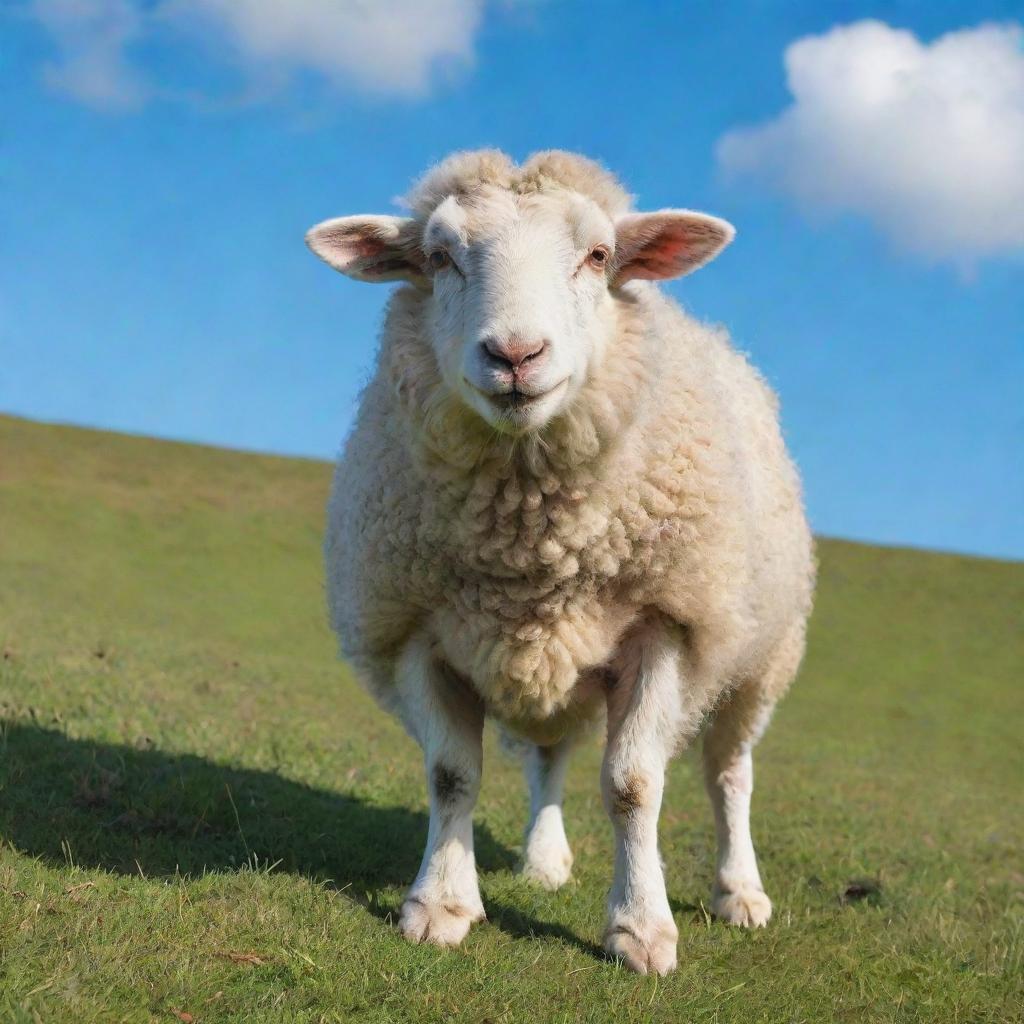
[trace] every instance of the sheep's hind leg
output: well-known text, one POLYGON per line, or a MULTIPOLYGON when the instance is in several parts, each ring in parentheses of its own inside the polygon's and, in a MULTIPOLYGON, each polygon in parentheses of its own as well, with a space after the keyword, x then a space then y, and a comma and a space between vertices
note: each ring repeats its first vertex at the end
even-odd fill
POLYGON ((570 879, 573 857, 565 834, 562 812, 562 798, 573 738, 567 737, 552 746, 528 745, 524 757, 524 769, 530 793, 530 817, 525 836, 522 875, 550 890, 556 890, 570 879))
POLYGON ((729 693, 716 711, 705 733, 703 755, 705 781, 714 812, 718 848, 715 880, 712 895, 712 910, 717 917, 731 924, 749 927, 763 927, 772 915, 772 903, 763 890, 750 830, 750 808, 753 786, 753 749, 766 728, 775 704, 795 675, 804 647, 803 623, 779 647, 764 677, 744 683, 729 693))
POLYGON ((715 832, 718 838, 718 860, 712 897, 712 911, 724 921, 749 928, 763 928, 771 917, 771 901, 765 894, 751 836, 751 797, 754 792, 754 748, 767 726, 776 702, 792 682, 804 653, 805 624, 802 620, 795 624, 775 650, 764 673, 758 678, 745 681, 729 693, 716 711, 703 741, 703 764, 705 779, 715 816, 715 832))
POLYGON ((483 707, 481 701, 435 659, 428 640, 421 637, 411 641, 399 662, 396 679, 405 723, 423 749, 430 800, 430 816, 427 842, 420 870, 403 903, 399 925, 402 935, 414 942, 428 942, 441 946, 455 946, 462 942, 472 923, 485 917, 477 880, 473 842, 472 813, 479 790, 482 767, 483 707))
POLYGON ((763 889, 751 836, 749 819, 753 780, 752 749, 771 711, 759 706, 755 695, 748 688, 734 691, 717 711, 705 735, 703 750, 705 782, 713 807, 718 848, 715 880, 712 893, 712 912, 727 923, 751 927, 760 927, 766 925, 772 913, 771 903, 763 889))
POLYGON ((606 951, 639 973, 666 974, 675 968, 678 933, 668 902, 657 842, 657 829, 667 761, 689 726, 689 717, 683 704, 683 685, 680 673, 679 646, 667 628, 651 628, 634 640, 608 696, 608 742, 602 770, 602 793, 615 831, 616 853, 613 885, 608 898, 609 919, 604 941, 606 951))

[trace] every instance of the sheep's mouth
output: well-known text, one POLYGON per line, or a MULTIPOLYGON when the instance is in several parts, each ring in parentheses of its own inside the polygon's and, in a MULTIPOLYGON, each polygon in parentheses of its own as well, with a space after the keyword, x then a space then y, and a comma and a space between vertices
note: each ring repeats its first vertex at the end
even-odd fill
POLYGON ((565 378, 543 392, 532 393, 524 391, 514 385, 510 391, 496 393, 484 391, 467 380, 467 382, 491 404, 501 411, 514 413, 526 410, 553 395, 567 384, 569 378, 565 378))

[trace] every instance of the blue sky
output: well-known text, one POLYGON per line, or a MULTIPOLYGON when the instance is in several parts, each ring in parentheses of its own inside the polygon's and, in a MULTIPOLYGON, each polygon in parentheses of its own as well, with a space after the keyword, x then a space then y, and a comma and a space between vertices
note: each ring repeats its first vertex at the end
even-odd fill
POLYGON ((737 241, 718 261, 669 289, 695 315, 725 324, 781 394, 786 435, 803 472, 813 527, 828 535, 1024 558, 1024 194, 1024 78, 1019 5, 1000 3, 611 4, 393 0, 391 10, 296 0, 290 14, 264 0, 41 0, 7 9, 2 22, 0 173, 0 410, 28 416, 260 450, 332 457, 344 435, 372 362, 386 287, 351 283, 319 263, 302 245, 305 228, 331 215, 392 211, 391 202, 429 164, 459 147, 497 146, 520 158, 537 148, 566 147, 599 158, 623 177, 642 207, 689 206, 724 216, 738 227, 737 241))

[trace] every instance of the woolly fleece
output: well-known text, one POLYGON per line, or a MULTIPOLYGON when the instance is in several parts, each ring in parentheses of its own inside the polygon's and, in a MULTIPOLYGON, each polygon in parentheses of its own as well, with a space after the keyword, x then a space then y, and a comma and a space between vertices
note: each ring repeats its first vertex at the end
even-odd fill
MULTIPOLYGON (((813 590, 814 560, 797 474, 782 442, 776 397, 721 330, 696 322, 650 283, 634 281, 614 291, 615 355, 597 366, 572 405, 539 432, 516 438, 498 434, 446 389, 422 326, 429 294, 409 285, 395 291, 386 313, 377 365, 338 465, 329 506, 325 549, 330 615, 345 655, 365 685, 386 706, 393 707, 394 667, 403 645, 418 631, 426 631, 438 646, 438 654, 484 698, 489 713, 530 738, 546 743, 597 712, 601 683, 623 637, 653 613, 668 617, 683 629, 689 706, 699 718, 732 687, 746 683, 769 705, 786 689, 799 663, 813 590)), ((630 197, 607 171, 586 159, 558 151, 537 154, 519 168, 500 152, 458 153, 430 171, 408 196, 408 206, 421 226, 444 198, 497 187, 516 193, 570 191, 588 196, 614 219, 630 210, 630 197)))

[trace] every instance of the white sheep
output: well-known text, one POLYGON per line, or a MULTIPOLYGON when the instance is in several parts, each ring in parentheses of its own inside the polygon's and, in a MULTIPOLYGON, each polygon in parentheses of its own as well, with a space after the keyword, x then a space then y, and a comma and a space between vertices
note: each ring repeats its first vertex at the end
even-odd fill
POLYGON ((560 808, 569 751, 588 723, 607 715, 607 743, 600 784, 618 843, 604 947, 635 971, 665 973, 676 965, 677 930, 667 899, 656 834, 667 760, 707 722, 702 754, 719 842, 712 910, 729 923, 761 927, 770 917, 749 832, 753 747, 801 661, 815 566, 797 478, 780 436, 775 396, 724 335, 688 317, 649 281, 675 278, 708 262, 732 239, 733 229, 720 219, 685 210, 633 213, 626 193, 602 167, 572 154, 545 151, 518 167, 499 151, 457 153, 426 174, 408 198, 411 216, 350 216, 320 223, 306 236, 311 249, 334 268, 361 281, 407 281, 390 299, 376 368, 335 475, 325 548, 329 603, 344 654, 377 700, 396 713, 423 749, 430 795, 430 825, 423 863, 402 907, 400 929, 410 940, 457 946, 483 911, 473 853, 472 811, 479 790, 485 714, 526 742, 525 766, 531 800, 523 872, 551 888, 569 879, 572 860, 560 808))

